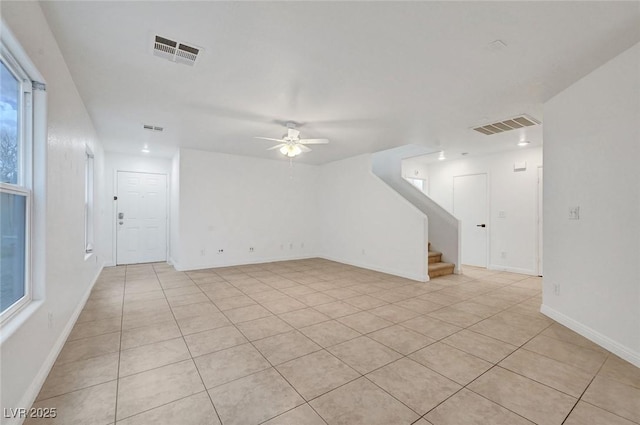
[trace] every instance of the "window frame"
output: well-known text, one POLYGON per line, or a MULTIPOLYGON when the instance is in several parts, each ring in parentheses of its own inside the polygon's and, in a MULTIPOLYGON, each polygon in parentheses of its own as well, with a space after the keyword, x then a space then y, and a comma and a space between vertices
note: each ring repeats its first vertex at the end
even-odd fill
POLYGON ((25 212, 25 237, 24 246, 25 250, 24 279, 24 295, 5 310, 0 312, 0 326, 7 322, 33 300, 32 267, 32 219, 33 211, 32 199, 33 177, 33 102, 32 98, 33 92, 33 82, 18 60, 13 56, 3 41, 0 45, 0 59, 9 72, 20 82, 19 89, 20 97, 18 111, 18 143, 17 180, 16 184, 0 182, 0 192, 26 197, 25 212))
POLYGON ((85 146, 85 157, 85 260, 93 253, 95 229, 94 219, 95 193, 94 187, 95 177, 95 170, 94 155, 89 146, 85 146))
POLYGON ((25 214, 25 241, 24 245, 25 253, 24 276, 24 295, 5 310, 0 313, 0 325, 6 322, 25 306, 31 302, 32 298, 31 260, 31 235, 32 231, 31 220, 32 214, 31 195, 31 191, 3 183, 0 183, 0 192, 26 197, 25 214))

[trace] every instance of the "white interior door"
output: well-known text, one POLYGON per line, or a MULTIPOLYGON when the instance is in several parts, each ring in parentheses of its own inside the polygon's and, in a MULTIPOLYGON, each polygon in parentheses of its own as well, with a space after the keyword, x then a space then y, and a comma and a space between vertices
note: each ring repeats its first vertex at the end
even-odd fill
POLYGON ((483 267, 487 267, 487 179, 486 174, 476 174, 477 175, 454 176, 454 201, 453 205, 454 215, 462 222, 462 264, 483 267))
POLYGON ((538 275, 543 277, 543 168, 539 166, 538 171, 538 236, 538 275))
POLYGON ((117 172, 116 246, 116 261, 118 265, 153 262, 166 261, 166 237, 167 215, 166 211, 167 193, 167 175, 130 172, 117 172))

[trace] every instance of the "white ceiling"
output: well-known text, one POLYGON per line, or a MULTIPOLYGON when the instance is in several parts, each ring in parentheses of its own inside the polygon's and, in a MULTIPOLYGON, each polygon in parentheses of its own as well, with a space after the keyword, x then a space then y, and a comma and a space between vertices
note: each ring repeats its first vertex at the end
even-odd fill
POLYGON ((143 144, 148 143, 153 155, 170 156, 180 147, 280 159, 278 151, 266 151, 271 142, 255 140, 253 136, 280 137, 286 132, 282 122, 292 120, 301 123, 301 137, 329 137, 331 143, 299 157, 299 161, 318 164, 354 155, 412 143, 445 150, 449 159, 464 151, 473 155, 512 148, 521 137, 531 140, 533 146, 541 144, 542 132, 540 126, 523 135, 516 131, 490 136, 481 135, 468 128, 526 113, 542 121, 543 102, 640 40, 640 2, 264 2, 121 2, 47 1, 41 3, 99 135, 108 151, 139 154, 143 144), (204 49, 195 67, 172 63, 151 55, 151 43, 155 34, 197 45, 204 49), (142 129, 142 124, 162 125, 166 131, 157 134, 142 129), (491 43, 501 39, 508 47, 496 50, 491 43))

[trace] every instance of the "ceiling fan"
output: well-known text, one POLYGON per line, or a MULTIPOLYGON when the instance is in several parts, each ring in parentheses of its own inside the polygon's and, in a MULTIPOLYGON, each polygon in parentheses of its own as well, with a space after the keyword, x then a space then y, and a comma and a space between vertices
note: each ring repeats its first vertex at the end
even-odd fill
POLYGON ((300 139, 299 137, 300 131, 295 128, 296 124, 292 122, 287 123, 288 130, 287 134, 281 139, 262 137, 256 137, 254 138, 265 140, 279 142, 278 144, 266 149, 269 150, 279 149, 282 154, 292 158, 302 153, 312 151, 307 145, 316 144, 329 144, 329 139, 300 139))

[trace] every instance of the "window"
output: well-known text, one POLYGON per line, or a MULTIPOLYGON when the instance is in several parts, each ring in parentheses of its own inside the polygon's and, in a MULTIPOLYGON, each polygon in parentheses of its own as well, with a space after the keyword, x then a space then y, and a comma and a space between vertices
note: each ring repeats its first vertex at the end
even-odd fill
POLYGON ((86 148, 85 165, 85 253, 88 255, 93 252, 94 238, 94 156, 89 147, 86 148))
POLYGON ((0 322, 5 320, 24 305, 31 299, 30 268, 31 188, 32 182, 31 169, 32 133, 32 105, 31 98, 32 82, 3 45, 0 54, 0 322))
POLYGON ((422 192, 424 192, 424 180, 420 179, 416 179, 409 178, 405 179, 410 183, 416 187, 422 192))

